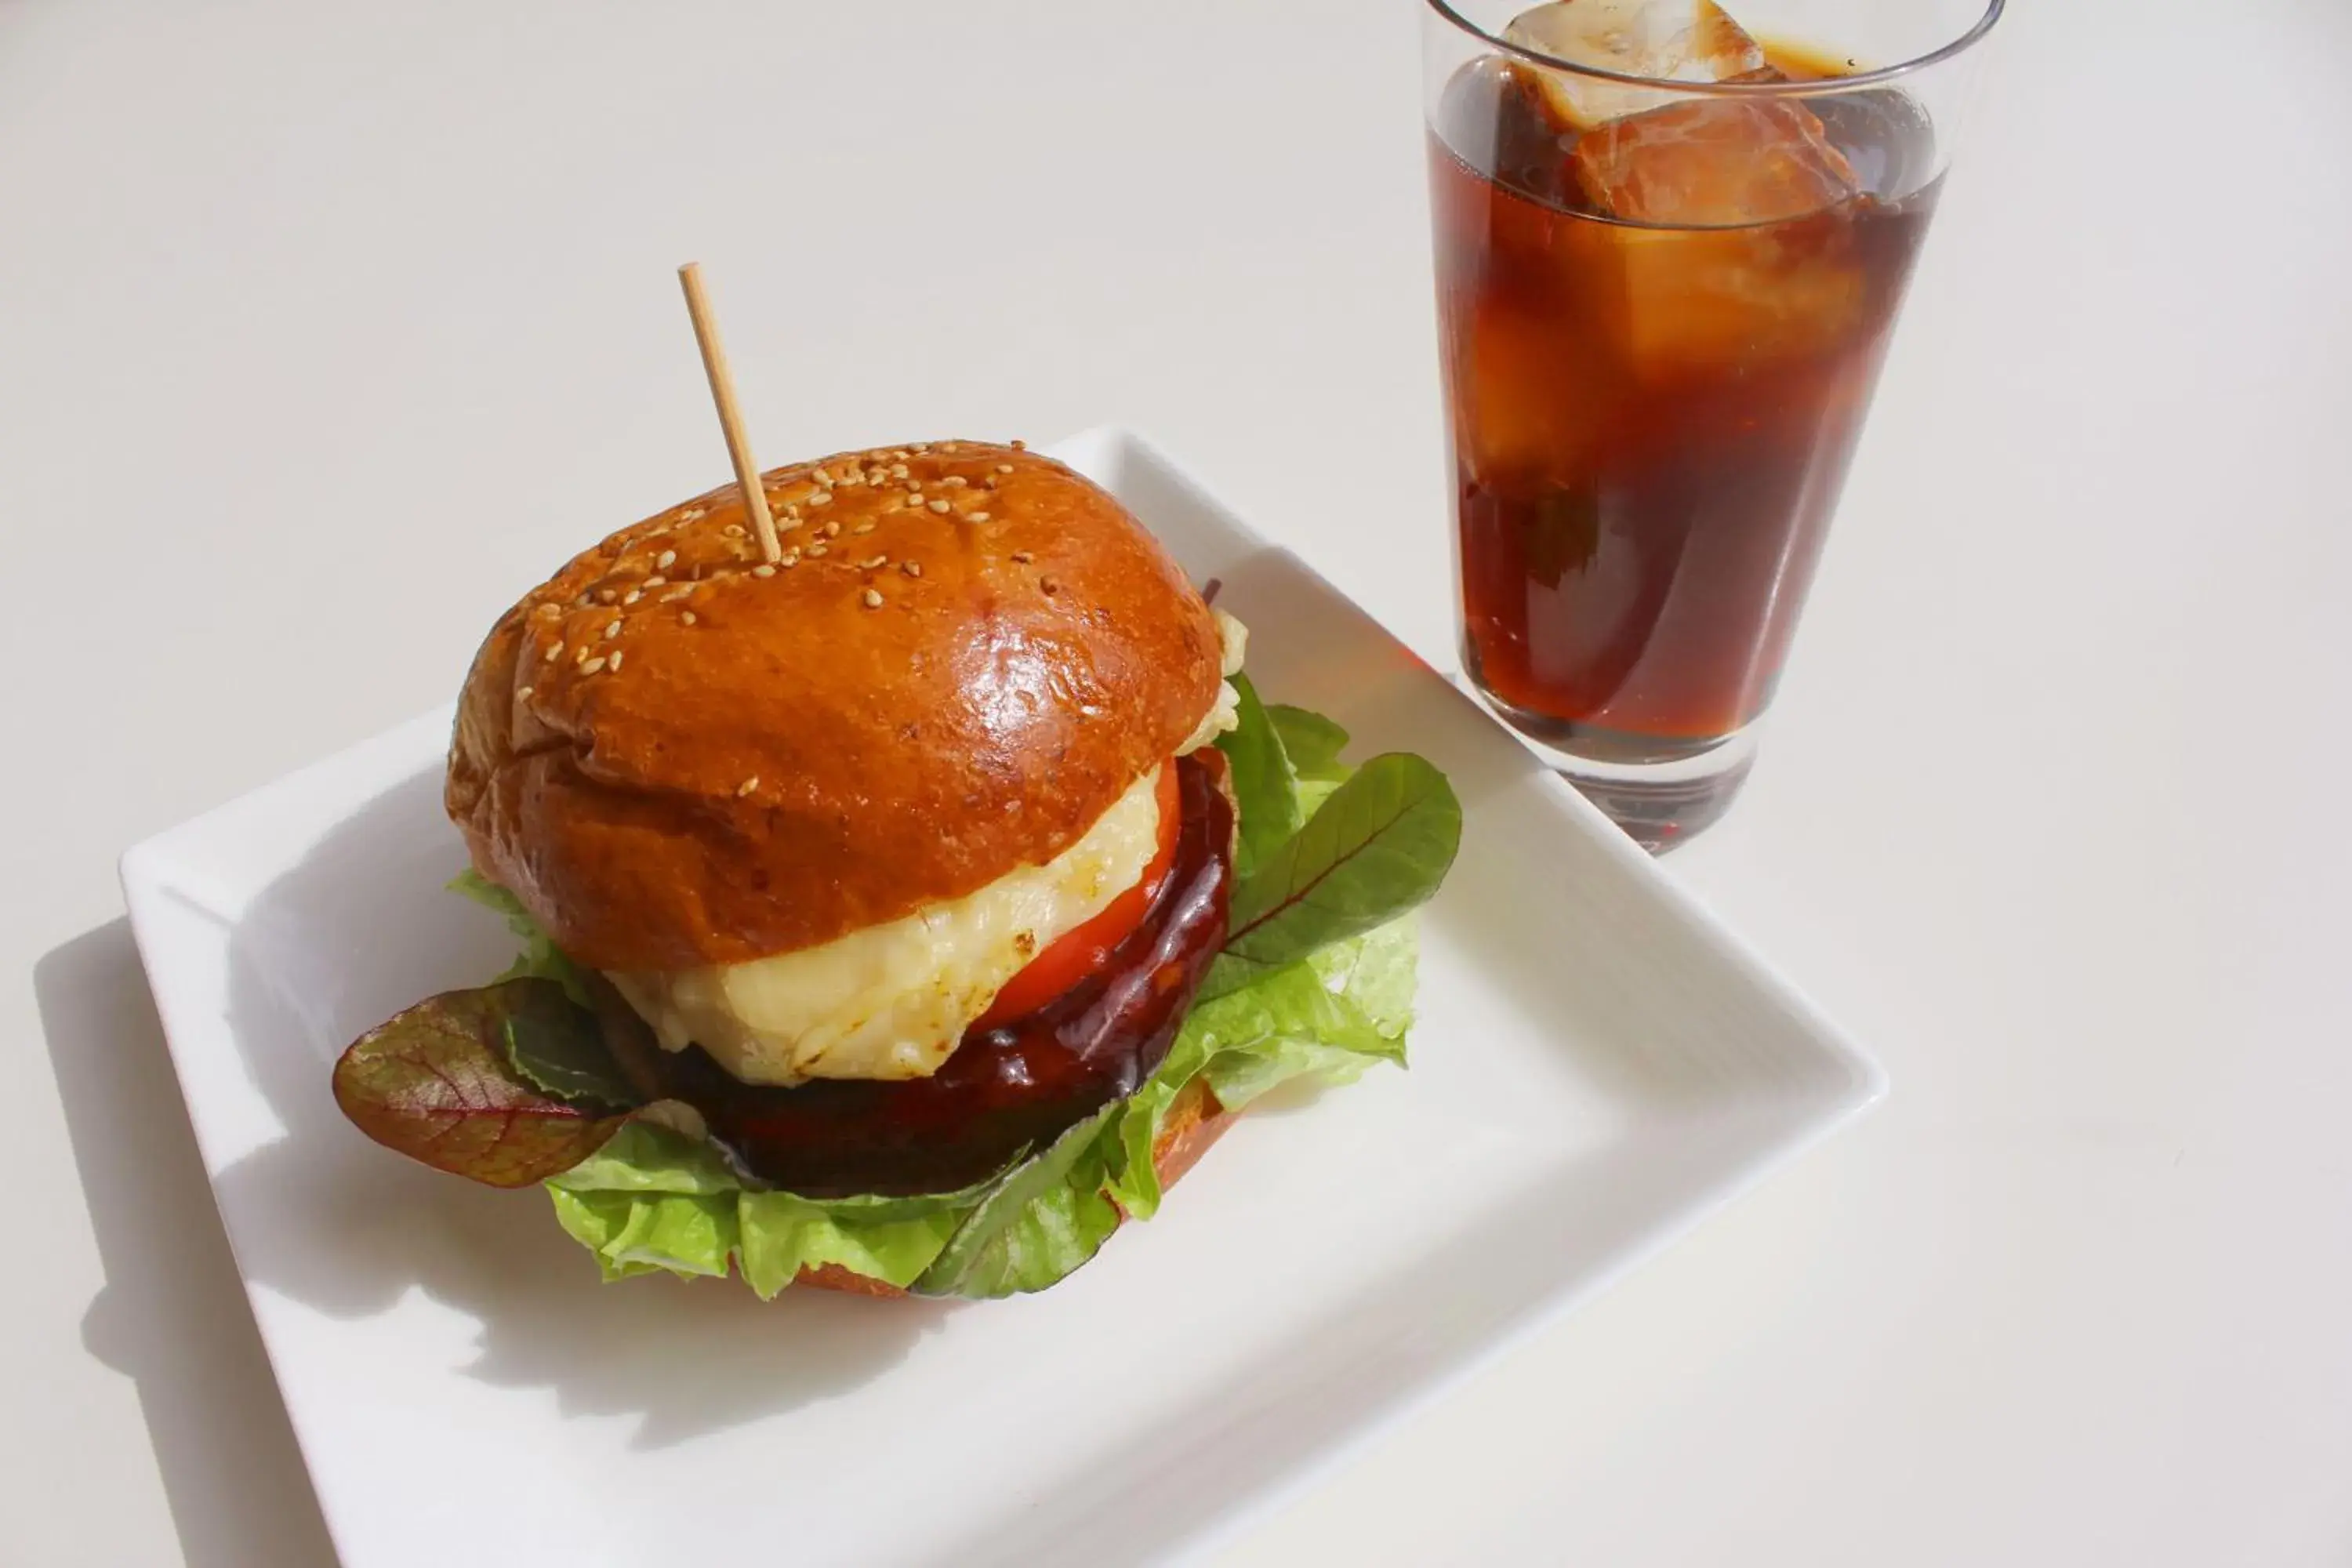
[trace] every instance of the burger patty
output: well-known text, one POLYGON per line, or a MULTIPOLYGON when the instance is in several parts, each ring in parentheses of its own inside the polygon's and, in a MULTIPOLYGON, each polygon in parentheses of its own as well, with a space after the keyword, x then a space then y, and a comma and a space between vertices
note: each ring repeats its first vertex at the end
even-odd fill
POLYGON ((1100 972, 1034 1013, 997 1028, 971 1030, 932 1077, 891 1081, 816 1080, 788 1088, 748 1084, 725 1071, 697 1046, 668 1052, 615 994, 602 1010, 618 1058, 642 1094, 689 1103, 704 1116, 711 1135, 745 1172, 782 1189, 813 1197, 918 1194, 957 1191, 984 1180, 1108 1104, 1134 1093, 1164 1060, 1201 982, 1226 935, 1235 816, 1220 753, 1202 752, 1177 759, 1181 832, 1171 873, 1150 910, 1100 972))

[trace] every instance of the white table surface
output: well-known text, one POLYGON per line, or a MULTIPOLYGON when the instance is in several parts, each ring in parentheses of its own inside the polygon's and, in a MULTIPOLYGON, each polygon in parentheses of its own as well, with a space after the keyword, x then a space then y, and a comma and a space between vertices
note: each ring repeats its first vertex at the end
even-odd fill
MULTIPOLYGON (((200 1172, 125 930, 112 866, 123 845, 446 698, 494 612, 579 543, 725 475, 670 268, 705 260, 767 460, 918 435, 1054 436, 1108 418, 1142 427, 1438 661, 1452 662, 1413 24, 1406 0, 788 4, 0 0, 0 1037, 12 1097, 0 1332, 0 1557, 11 1563, 281 1568, 330 1555, 200 1172)), ((1909 307, 1759 773, 1735 816, 1669 864, 1884 1056, 1892 1101, 1282 1513, 1228 1555, 1234 1563, 2308 1564, 2352 1562, 2352 840, 2344 826, 2352 765, 2352 10, 2336 0, 2255 0, 2237 8, 2028 0, 2010 20, 1909 307)))

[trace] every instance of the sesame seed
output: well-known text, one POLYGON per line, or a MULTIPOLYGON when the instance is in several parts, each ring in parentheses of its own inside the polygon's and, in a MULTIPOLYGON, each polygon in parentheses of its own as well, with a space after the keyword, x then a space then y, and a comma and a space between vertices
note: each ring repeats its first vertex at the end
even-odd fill
POLYGON ((676 550, 665 550, 656 558, 655 564, 657 570, 666 571, 675 563, 677 557, 676 550))
POLYGON ((662 575, 656 574, 646 577, 643 585, 646 589, 649 590, 660 587, 667 584, 667 579, 662 575))
POLYGON ((617 636, 622 626, 622 620, 615 618, 607 624, 604 629, 603 635, 607 640, 617 636))
POLYGON ((721 531, 723 536, 740 539, 745 536, 745 529, 740 524, 730 523, 724 526, 721 531))
POLYGON ((868 484, 880 484, 889 477, 886 469, 878 466, 867 470, 865 477, 868 484))
POLYGON ((928 507, 930 511, 942 515, 950 510, 950 504, 946 499, 933 499, 928 502, 928 507))
POLYGON ((682 612, 680 618, 683 625, 690 626, 698 624, 698 616, 693 612, 689 610, 682 612))
POLYGON ((1000 474, 1009 474, 1014 471, 1013 466, 1008 463, 1001 463, 996 466, 996 471, 1000 474))
POLYGON ((901 569, 904 574, 911 578, 919 578, 923 574, 919 562, 908 561, 902 563, 901 569))
POLYGON ((687 510, 679 514, 679 521, 690 521, 700 518, 706 515, 706 509, 698 507, 694 507, 687 510))
POLYGON ((798 551, 785 552, 777 564, 783 568, 789 569, 796 565, 801 558, 798 551))
POLYGON ((870 520, 857 524, 850 531, 855 534, 868 534, 875 531, 877 524, 870 520))
POLYGON ((694 590, 690 585, 681 584, 662 595, 661 603, 673 603, 689 597, 694 590))
POLYGON ((592 676, 604 670, 609 663, 605 658, 600 656, 587 660, 580 666, 582 674, 592 676))
POLYGON ((911 447, 910 450, 917 454, 926 453, 930 449, 928 443, 917 443, 911 447))
POLYGON ((957 488, 965 487, 969 481, 963 477, 959 475, 946 477, 938 482, 944 488, 957 488))
POLYGON ((551 663, 559 658, 563 651, 563 644, 559 641, 549 646, 542 654, 542 661, 551 663))
POLYGON ((818 486, 830 486, 834 480, 826 468, 820 467, 814 469, 811 476, 818 486))
POLYGON ((887 563, 887 554, 878 554, 858 563, 860 570, 876 570, 887 563))
POLYGON ((517 701, 526 701, 534 694, 535 687, 529 685, 524 685, 518 689, 516 696, 517 701))
POLYGON ((1013 450, 1025 450, 1025 440, 1015 438, 1008 443, 1013 450))
POLYGON ((841 524, 836 521, 829 521, 823 527, 822 531, 826 538, 834 538, 838 536, 841 531, 841 524))
POLYGON ((828 548, 823 543, 819 542, 809 545, 805 552, 809 558, 824 558, 828 552, 828 548))
POLYGON ((951 441, 940 443, 939 449, 945 453, 955 453, 959 448, 959 443, 951 441))
POLYGON ((776 571, 776 566, 772 563, 763 563, 752 569, 752 576, 764 579, 772 577, 776 571))
POLYGON ((1011 560, 1017 563, 1029 563, 1034 558, 1031 552, 1026 551, 1016 551, 1011 553, 1011 560))
POLYGON ((833 498, 831 491, 827 489, 820 489, 812 492, 807 499, 807 504, 813 506, 823 506, 830 503, 833 498))
POLYGON ((599 602, 608 605, 613 604, 617 597, 618 590, 612 588, 604 588, 597 591, 596 597, 599 602))
POLYGON ((633 589, 623 596, 621 604, 625 606, 635 604, 643 597, 642 591, 633 589))
POLYGON ((890 454, 893 458, 902 463, 911 455, 908 449, 901 448, 892 450, 890 454))
MULTIPOLYGON (((893 464, 888 477, 904 480, 908 475, 908 469, 903 462, 893 464)), ((901 453, 897 455, 902 458, 905 454, 901 453)))
POLYGON ((738 798, 747 797, 756 790, 760 783, 759 775, 752 775, 742 782, 735 792, 738 798))
POLYGON ((968 514, 968 521, 976 523, 984 523, 991 521, 991 513, 985 510, 979 510, 968 514))
POLYGON ((616 650, 610 655, 609 661, 609 668, 614 672, 617 673, 621 668, 625 653, 621 650, 616 650))
POLYGON ((551 602, 545 602, 536 605, 533 614, 542 618, 556 618, 562 616, 562 607, 551 602))
POLYGON ((872 588, 866 588, 862 596, 863 603, 867 609, 878 607, 884 603, 882 594, 872 588))

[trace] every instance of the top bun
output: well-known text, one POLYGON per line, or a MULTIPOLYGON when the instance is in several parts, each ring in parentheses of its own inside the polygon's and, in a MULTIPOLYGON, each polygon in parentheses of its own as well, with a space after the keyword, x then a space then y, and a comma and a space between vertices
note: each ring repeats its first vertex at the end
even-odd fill
POLYGON ((970 892, 1021 866, 1051 860, 1197 727, 1220 691, 1220 637, 1209 608, 1169 556, 1112 497, 1063 465, 1015 447, 954 440, 841 455, 763 476, 785 561, 766 568, 740 493, 732 484, 610 536, 502 616, 475 658, 459 701, 445 799, 480 873, 509 889, 568 955, 599 969, 667 972, 794 952, 970 892))

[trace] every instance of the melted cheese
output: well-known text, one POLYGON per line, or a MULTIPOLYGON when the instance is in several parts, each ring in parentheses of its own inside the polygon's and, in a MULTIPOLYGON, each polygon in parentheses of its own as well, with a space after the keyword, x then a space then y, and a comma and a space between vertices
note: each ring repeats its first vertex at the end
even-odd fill
POLYGON ((611 978, 667 1049, 698 1044, 734 1076, 753 1083, 792 1084, 812 1078, 901 1079, 933 1074, 1005 984, 1051 942, 1101 912, 1118 895, 1139 881, 1158 846, 1158 768, 1128 790, 1081 838, 1044 866, 1020 868, 967 896, 811 948, 734 965, 662 973, 612 973, 611 978))
MULTIPOLYGON (((1128 790, 1082 837, 1045 866, 1021 868, 972 893, 815 947, 739 964, 670 973, 613 973, 610 978, 670 1051, 697 1043, 725 1068, 747 1082, 788 1085, 812 1079, 905 1079, 933 1074, 1006 983, 1051 942, 1091 919, 1142 878, 1158 845, 1157 768, 1128 790)), ((1228 679, 1180 755, 1206 744, 1237 725, 1237 694, 1228 679)), ((1216 610, 1226 678, 1239 672, 1247 630, 1231 616, 1216 610)))
POLYGON ((1175 750, 1179 756, 1213 743, 1218 737, 1239 727, 1238 693, 1229 679, 1241 670, 1246 650, 1247 628, 1236 618, 1220 610, 1212 610, 1220 632, 1223 649, 1221 670, 1223 677, 1213 706, 1193 733, 1175 750))

